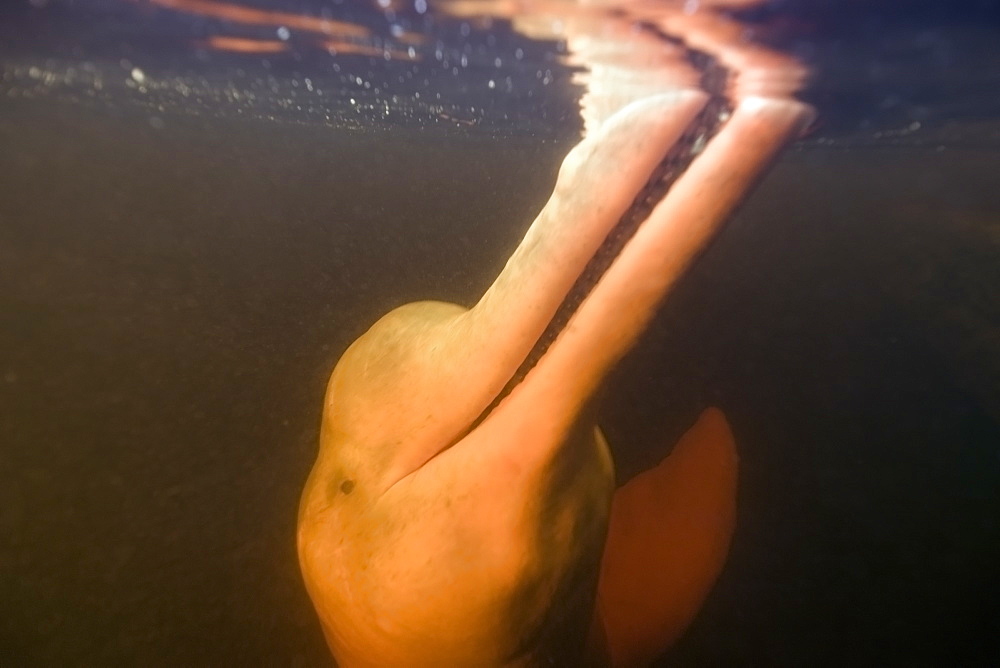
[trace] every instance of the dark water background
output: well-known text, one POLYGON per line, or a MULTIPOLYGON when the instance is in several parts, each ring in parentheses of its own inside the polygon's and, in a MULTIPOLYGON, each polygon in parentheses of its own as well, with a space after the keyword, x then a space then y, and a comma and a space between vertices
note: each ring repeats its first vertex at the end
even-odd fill
MULTIPOLYGON (((404 301, 435 297, 469 304, 488 285, 547 196, 560 158, 576 139, 566 76, 537 52, 528 59, 554 69, 552 88, 523 86, 488 103, 442 78, 443 107, 413 105, 407 114, 377 116, 374 103, 350 123, 263 101, 256 111, 210 95, 238 64, 224 56, 190 60, 169 38, 143 48, 141 26, 102 14, 113 2, 2 9, 0 107, 0 666, 314 666, 330 660, 299 577, 294 550, 295 504, 315 452, 320 402, 327 374, 344 348, 381 314, 404 301), (125 86, 136 64, 161 80, 206 77, 190 105, 125 86), (78 63, 119 76, 97 96, 89 84, 49 80, 78 63), (546 101, 527 113, 527 89, 546 101)), ((896 2, 835 14, 821 2, 809 10, 827 23, 796 45, 821 68, 812 96, 821 106, 825 124, 784 157, 669 300, 653 327, 606 387, 602 418, 624 479, 660 458, 704 405, 722 405, 734 426, 741 452, 740 520, 729 563, 700 617, 663 664, 704 666, 995 665, 1000 658, 1000 342, 1000 26, 985 2, 953 15, 896 2)), ((281 98, 307 62, 270 64, 281 98)), ((356 58, 349 66, 371 71, 379 64, 356 58)))

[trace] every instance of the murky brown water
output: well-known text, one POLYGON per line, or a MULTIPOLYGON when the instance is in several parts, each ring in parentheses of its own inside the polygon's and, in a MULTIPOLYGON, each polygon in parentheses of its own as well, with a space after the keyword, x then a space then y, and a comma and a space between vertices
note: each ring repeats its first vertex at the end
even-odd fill
MULTIPOLYGON (((298 493, 314 456, 322 392, 327 374, 345 346, 383 312, 402 302, 433 296, 468 304, 489 283, 545 198, 569 140, 538 141, 529 136, 447 138, 385 127, 363 133, 269 120, 159 114, 151 126, 148 111, 44 99, 6 101, 0 109, 0 596, 0 664, 15 666, 90 665, 324 665, 330 658, 299 577, 293 537, 298 493)), ((893 147, 884 142, 829 144, 815 139, 784 157, 670 300, 641 345, 621 366, 606 390, 602 419, 624 478, 652 463, 708 402, 726 408, 741 450, 740 518, 730 560, 701 617, 662 665, 985 665, 1000 652, 1000 409, 999 192, 1000 153, 990 140, 893 147)))

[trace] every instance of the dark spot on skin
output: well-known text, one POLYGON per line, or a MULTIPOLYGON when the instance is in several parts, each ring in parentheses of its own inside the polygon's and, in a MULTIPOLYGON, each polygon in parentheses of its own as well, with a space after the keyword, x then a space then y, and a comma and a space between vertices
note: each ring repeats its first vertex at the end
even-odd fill
POLYGON ((340 485, 340 491, 346 495, 351 493, 355 487, 355 481, 347 479, 343 481, 340 485))

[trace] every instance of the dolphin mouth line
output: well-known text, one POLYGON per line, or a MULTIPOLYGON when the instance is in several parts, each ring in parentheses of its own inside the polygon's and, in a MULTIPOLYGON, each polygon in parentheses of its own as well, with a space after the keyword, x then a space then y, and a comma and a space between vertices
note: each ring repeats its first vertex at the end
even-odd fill
MULTIPOLYGON (((493 400, 469 426, 458 440, 472 431, 487 418, 514 389, 523 382, 529 373, 540 361, 567 325, 574 314, 658 203, 664 199, 675 182, 681 177, 707 144, 721 129, 732 113, 733 105, 723 92, 729 70, 710 54, 686 47, 687 59, 701 71, 700 89, 709 94, 709 99, 675 144, 671 147, 651 173, 646 183, 636 196, 633 202, 608 234, 576 280, 543 332, 510 379, 493 400)), ((679 43, 677 38, 647 25, 664 39, 679 43)))

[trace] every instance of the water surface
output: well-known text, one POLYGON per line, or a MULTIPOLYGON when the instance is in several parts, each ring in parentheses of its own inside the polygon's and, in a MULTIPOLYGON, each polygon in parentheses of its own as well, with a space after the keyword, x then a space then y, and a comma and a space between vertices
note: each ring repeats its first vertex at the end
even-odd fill
MULTIPOLYGON (((58 5, 4 10, 5 41, 0 112, 0 553, 0 656, 4 665, 325 665, 329 656, 298 574, 293 537, 298 493, 313 459, 325 378, 344 348, 381 314, 402 302, 431 297, 469 304, 488 285, 547 196, 559 162, 578 134, 568 74, 540 50, 526 55, 553 80, 517 86, 517 97, 471 98, 470 84, 440 79, 441 103, 402 102, 381 116, 371 92, 359 117, 338 88, 327 120, 321 98, 304 111, 276 101, 293 99, 291 80, 320 79, 309 64, 214 54, 202 61, 167 38, 141 50, 133 23, 68 25, 58 5), (192 80, 198 103, 138 89, 134 67, 152 82, 192 80), (242 92, 270 76, 277 87, 256 107, 218 95, 223 79, 242 92), (45 73, 87 72, 85 65, 116 84, 46 81, 45 73)), ((658 460, 704 404, 721 405, 732 421, 741 453, 740 515, 730 560, 702 615, 662 665, 987 665, 1000 654, 1000 344, 999 134, 993 88, 1000 70, 989 50, 1000 30, 981 20, 924 18, 898 25, 870 15, 857 31, 821 31, 798 42, 827 75, 811 89, 826 122, 785 156, 671 297, 659 318, 605 389, 602 416, 623 479, 658 460)), ((343 65, 380 76, 378 59, 358 58, 343 65)), ((72 12, 104 11, 115 3, 71 5, 72 12)))

